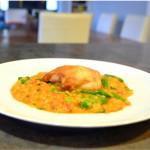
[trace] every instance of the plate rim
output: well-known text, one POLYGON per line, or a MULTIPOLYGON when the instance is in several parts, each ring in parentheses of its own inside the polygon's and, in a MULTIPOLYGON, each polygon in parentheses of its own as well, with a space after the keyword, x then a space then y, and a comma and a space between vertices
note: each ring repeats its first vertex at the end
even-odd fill
POLYGON ((53 58, 45 57, 43 58, 41 57, 37 58, 30 58, 18 59, 10 61, 8 61, 0 63, 0 66, 5 64, 19 62, 19 61, 23 61, 32 60, 30 61, 35 60, 44 60, 49 59, 53 60, 57 59, 60 60, 58 59, 63 60, 74 60, 89 61, 101 62, 104 63, 113 64, 126 67, 139 71, 141 71, 150 75, 150 72, 146 71, 142 69, 137 68, 139 67, 129 65, 127 64, 124 65, 123 63, 119 63, 111 61, 106 61, 97 59, 79 58, 64 57, 59 57, 61 58, 57 57, 51 57, 53 58))

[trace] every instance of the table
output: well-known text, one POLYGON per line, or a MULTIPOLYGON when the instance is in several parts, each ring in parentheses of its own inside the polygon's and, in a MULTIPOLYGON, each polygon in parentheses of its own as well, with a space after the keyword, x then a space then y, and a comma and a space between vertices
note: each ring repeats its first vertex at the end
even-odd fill
MULTIPOLYGON (((39 150, 67 150, 84 149, 105 150, 125 150, 130 149, 139 150, 146 150, 150 149, 150 120, 139 123, 117 127, 103 128, 87 129, 67 128, 63 128, 51 126, 43 126, 21 121, 4 116, 0 114, 0 150, 30 150, 34 149, 39 150)), ((97 44, 96 43, 90 44, 58 44, 60 45, 52 44, 22 44, 3 46, 0 47, 0 63, 15 60, 31 58, 63 58, 61 57, 70 58, 79 58, 100 60, 114 62, 134 67, 150 72, 150 45, 135 43, 137 42, 120 42, 122 41, 114 43, 104 42, 97 44)))

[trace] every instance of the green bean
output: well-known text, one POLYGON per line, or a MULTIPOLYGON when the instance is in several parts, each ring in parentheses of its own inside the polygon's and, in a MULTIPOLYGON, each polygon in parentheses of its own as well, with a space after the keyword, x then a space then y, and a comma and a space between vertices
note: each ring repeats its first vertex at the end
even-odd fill
POLYGON ((105 77, 104 77, 101 79, 102 85, 104 88, 108 88, 109 87, 109 83, 107 78, 105 77))
POLYGON ((110 98, 115 98, 119 100, 126 101, 128 101, 126 99, 119 95, 115 93, 111 93, 105 92, 105 91, 101 89, 102 90, 92 91, 81 91, 81 93, 90 94, 95 95, 99 95, 104 96, 103 100, 101 101, 105 101, 101 103, 103 103, 107 102, 109 99, 110 98))
POLYGON ((111 93, 113 98, 120 99, 118 100, 126 101, 126 99, 119 95, 115 93, 111 93))
POLYGON ((105 90, 100 89, 102 90, 98 90, 97 93, 97 94, 105 96, 109 98, 110 96, 111 98, 111 94, 108 94, 110 93, 103 91, 105 90))
POLYGON ((107 97, 111 97, 111 95, 103 90, 101 89, 102 90, 92 91, 87 91, 85 90, 80 92, 82 93, 96 95, 102 95, 107 97))
POLYGON ((117 76, 108 74, 106 74, 103 76, 115 78, 119 80, 120 82, 124 82, 125 81, 121 78, 117 76))

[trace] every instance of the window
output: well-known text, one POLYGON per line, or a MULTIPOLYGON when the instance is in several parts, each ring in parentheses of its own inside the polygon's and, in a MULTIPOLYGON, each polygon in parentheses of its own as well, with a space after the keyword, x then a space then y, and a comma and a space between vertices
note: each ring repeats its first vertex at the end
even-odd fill
POLYGON ((56 11, 58 6, 57 5, 57 0, 46 0, 46 9, 52 11, 56 11))
POLYGON ((4 11, 8 10, 9 6, 9 0, 0 0, 0 9, 4 11))

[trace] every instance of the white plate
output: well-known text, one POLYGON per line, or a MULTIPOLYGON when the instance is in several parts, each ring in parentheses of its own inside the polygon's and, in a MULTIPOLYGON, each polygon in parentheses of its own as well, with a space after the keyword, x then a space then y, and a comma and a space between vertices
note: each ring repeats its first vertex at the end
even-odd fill
POLYGON ((150 74, 146 72, 130 67, 118 64, 108 62, 91 60, 75 59, 66 59, 54 58, 50 59, 29 59, 16 61, 0 64, 0 113, 8 116, 26 121, 37 123, 45 125, 50 125, 70 127, 103 127, 116 126, 134 123, 150 119, 150 74), (58 66, 65 65, 81 65, 89 67, 97 70, 102 73, 113 74, 119 76, 124 79, 130 88, 134 90, 134 95, 129 98, 131 102, 131 106, 127 107, 120 111, 107 114, 68 114, 54 113, 48 112, 31 107, 14 99, 11 95, 10 90, 12 86, 19 76, 27 76, 33 75, 41 71, 49 71, 54 68, 58 66))

